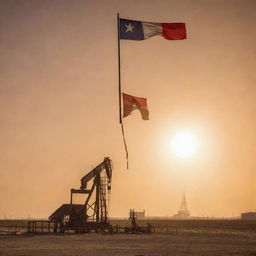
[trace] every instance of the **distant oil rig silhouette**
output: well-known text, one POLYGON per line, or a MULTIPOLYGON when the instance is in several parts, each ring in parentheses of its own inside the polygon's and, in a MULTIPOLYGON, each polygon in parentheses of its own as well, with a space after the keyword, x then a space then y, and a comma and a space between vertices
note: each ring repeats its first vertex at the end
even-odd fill
POLYGON ((183 192, 182 202, 181 203, 178 213, 173 216, 174 218, 185 219, 190 217, 190 213, 187 206, 186 197, 185 192, 183 192))

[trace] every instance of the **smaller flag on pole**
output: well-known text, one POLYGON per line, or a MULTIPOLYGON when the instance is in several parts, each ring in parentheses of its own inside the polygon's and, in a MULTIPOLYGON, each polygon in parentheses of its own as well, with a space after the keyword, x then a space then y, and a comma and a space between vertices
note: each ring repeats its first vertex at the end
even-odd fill
POLYGON ((149 111, 147 105, 147 99, 145 98, 137 97, 130 95, 122 93, 123 99, 123 117, 126 117, 131 114, 131 112, 137 109, 140 111, 141 115, 143 120, 149 120, 149 111))
POLYGON ((186 33, 186 28, 185 23, 158 23, 148 22, 138 21, 134 20, 120 19, 120 39, 135 40, 144 40, 156 35, 160 35, 164 37, 165 39, 170 40, 180 40, 185 39, 187 38, 186 33))

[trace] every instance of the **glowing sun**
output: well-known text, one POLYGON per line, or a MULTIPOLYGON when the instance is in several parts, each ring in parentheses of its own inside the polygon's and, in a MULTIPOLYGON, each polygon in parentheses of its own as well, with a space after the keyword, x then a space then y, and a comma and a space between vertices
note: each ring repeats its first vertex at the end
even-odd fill
POLYGON ((188 132, 179 132, 171 139, 170 148, 171 148, 171 152, 178 156, 184 158, 193 155, 198 149, 198 142, 195 136, 192 134, 188 132))

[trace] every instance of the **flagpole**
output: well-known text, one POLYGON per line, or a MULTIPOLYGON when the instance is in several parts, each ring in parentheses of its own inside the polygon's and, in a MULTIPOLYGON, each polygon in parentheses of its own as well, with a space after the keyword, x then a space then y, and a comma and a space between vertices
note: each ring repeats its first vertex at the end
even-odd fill
POLYGON ((121 72, 120 55, 120 25, 119 12, 117 15, 118 34, 118 75, 119 91, 119 121, 121 125, 122 123, 122 116, 121 99, 121 72))
POLYGON ((118 36, 118 75, 119 93, 119 122, 121 125, 122 134, 124 146, 126 154, 127 169, 127 171, 129 166, 128 161, 128 150, 125 137, 124 128, 122 120, 122 115, 121 98, 122 93, 121 90, 121 71, 120 54, 120 24, 119 13, 117 14, 118 36))

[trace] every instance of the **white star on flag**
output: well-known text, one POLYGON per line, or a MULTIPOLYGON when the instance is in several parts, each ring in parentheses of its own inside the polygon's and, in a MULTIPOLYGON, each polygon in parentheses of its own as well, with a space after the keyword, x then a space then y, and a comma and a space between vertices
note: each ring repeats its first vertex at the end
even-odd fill
POLYGON ((126 29, 125 33, 129 32, 133 32, 132 31, 135 27, 130 24, 132 23, 127 24, 129 25, 125 25, 126 29))

